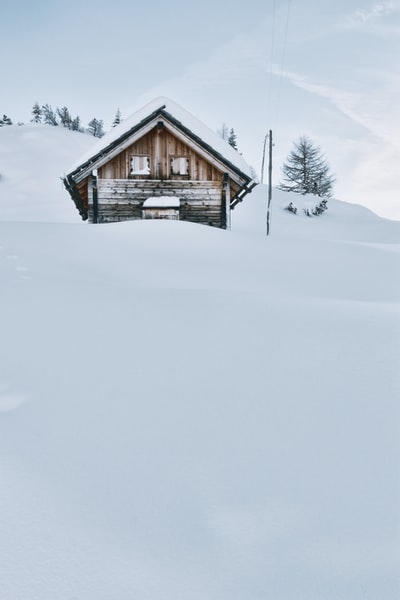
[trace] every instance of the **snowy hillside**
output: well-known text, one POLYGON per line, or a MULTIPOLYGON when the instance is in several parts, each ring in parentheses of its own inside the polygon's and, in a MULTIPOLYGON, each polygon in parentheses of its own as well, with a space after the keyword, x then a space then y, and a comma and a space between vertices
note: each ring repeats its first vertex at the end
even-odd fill
POLYGON ((266 187, 260 186, 234 211, 231 233, 185 222, 145 221, 93 226, 81 222, 59 178, 93 140, 58 128, 26 126, 0 128, 0 284, 2 292, 0 323, 0 600, 123 600, 134 599, 396 600, 399 596, 399 376, 400 336, 398 315, 400 222, 383 220, 362 207, 332 200, 323 216, 307 218, 301 208, 314 200, 274 191, 271 238, 264 237, 266 187), (300 207, 296 216, 283 209, 292 200, 300 207))
POLYGON ((65 170, 69 165, 72 157, 79 156, 95 143, 95 137, 55 127, 39 124, 31 124, 22 126, 0 127, 0 220, 68 222, 79 222, 80 218, 72 203, 66 201, 65 189, 61 180, 65 170))

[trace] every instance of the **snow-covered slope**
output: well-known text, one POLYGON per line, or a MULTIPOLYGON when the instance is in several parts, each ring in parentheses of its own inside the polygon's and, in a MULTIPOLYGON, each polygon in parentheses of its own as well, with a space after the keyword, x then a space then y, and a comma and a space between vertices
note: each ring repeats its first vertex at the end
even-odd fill
MULTIPOLYGON (((62 162, 71 163, 82 140, 67 131, 47 127, 32 133, 47 160, 40 187, 35 186, 36 150, 30 158, 23 128, 0 128, 0 156, 5 156, 2 139, 27 155, 25 174, 0 162, 0 284, 2 292, 0 330, 0 600, 84 600, 270 598, 276 600, 396 600, 399 595, 399 440, 398 436, 399 358, 399 222, 382 220, 364 208, 331 200, 326 214, 308 219, 300 208, 311 199, 274 192, 271 238, 264 235, 266 189, 260 185, 235 211, 231 233, 184 222, 146 221, 96 226, 84 225, 52 206, 53 178, 63 172, 62 162), (297 216, 283 210, 291 199, 300 207, 297 216), (72 156, 60 156, 49 138, 54 135, 59 149, 72 156), (22 173, 33 183, 21 185, 22 173)), ((63 189, 56 201, 72 204, 63 189)))
POLYGON ((39 124, 31 124, 22 126, 6 126, 0 128, 0 221, 15 221, 81 222, 80 217, 72 201, 68 202, 65 190, 61 180, 66 168, 71 161, 71 157, 81 154, 94 144, 96 138, 92 136, 70 131, 60 127, 55 127, 39 124))

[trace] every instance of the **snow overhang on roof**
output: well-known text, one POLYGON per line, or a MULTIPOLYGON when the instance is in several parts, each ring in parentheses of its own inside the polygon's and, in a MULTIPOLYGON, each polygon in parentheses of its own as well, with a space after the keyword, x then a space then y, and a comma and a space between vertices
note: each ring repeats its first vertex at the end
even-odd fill
POLYGON ((175 126, 189 136, 203 148, 228 167, 249 182, 252 178, 250 168, 239 153, 217 134, 202 123, 190 113, 173 101, 165 97, 158 97, 124 120, 96 143, 71 169, 68 173, 67 178, 79 179, 79 174, 86 171, 91 165, 96 166, 102 159, 106 161, 109 154, 138 131, 154 120, 158 116, 163 116, 175 126))

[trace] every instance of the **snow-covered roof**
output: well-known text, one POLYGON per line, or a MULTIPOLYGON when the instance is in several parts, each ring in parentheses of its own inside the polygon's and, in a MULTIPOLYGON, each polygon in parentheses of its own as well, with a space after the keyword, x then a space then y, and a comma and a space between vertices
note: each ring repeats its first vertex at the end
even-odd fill
POLYGON ((145 200, 143 204, 143 208, 180 208, 180 199, 174 196, 155 196, 149 198, 145 200))
POLYGON ((205 145, 209 146, 237 169, 247 176, 251 178, 251 173, 249 167, 239 152, 232 147, 216 133, 206 126, 189 112, 175 102, 166 97, 161 96, 154 99, 113 128, 82 156, 69 171, 71 173, 100 153, 117 142, 120 138, 129 133, 131 129, 138 125, 149 116, 157 111, 162 109, 164 113, 169 114, 185 128, 201 140, 205 145))

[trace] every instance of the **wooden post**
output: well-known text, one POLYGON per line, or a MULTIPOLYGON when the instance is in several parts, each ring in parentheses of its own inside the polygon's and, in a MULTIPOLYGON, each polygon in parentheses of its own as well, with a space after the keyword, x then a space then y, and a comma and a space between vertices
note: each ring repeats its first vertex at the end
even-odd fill
POLYGON ((229 174, 224 172, 223 179, 222 187, 221 208, 221 227, 224 229, 230 229, 230 195, 229 174))
POLYGON ((272 130, 269 130, 269 155, 268 178, 268 199, 267 212, 266 233, 267 237, 270 233, 270 217, 271 211, 272 189, 272 145, 273 147, 272 140, 272 130))
POLYGON ((165 174, 164 171, 162 163, 162 150, 161 146, 162 142, 161 137, 163 133, 164 129, 164 125, 163 121, 157 121, 157 134, 155 140, 155 175, 156 179, 161 179, 170 177, 170 165, 167 165, 165 174))
POLYGON ((93 170, 95 171, 92 171, 92 190, 93 212, 93 223, 96 224, 98 223, 98 201, 97 180, 97 170, 93 170))

